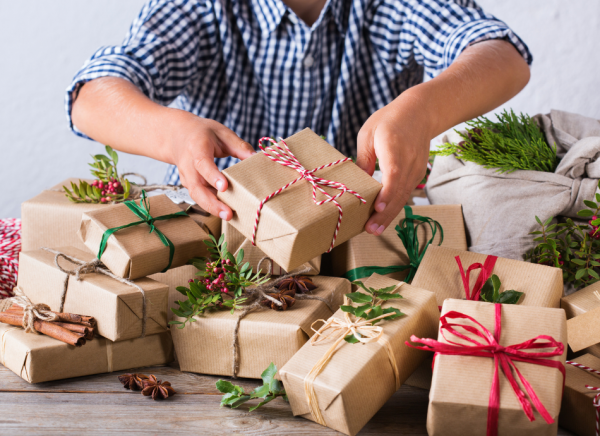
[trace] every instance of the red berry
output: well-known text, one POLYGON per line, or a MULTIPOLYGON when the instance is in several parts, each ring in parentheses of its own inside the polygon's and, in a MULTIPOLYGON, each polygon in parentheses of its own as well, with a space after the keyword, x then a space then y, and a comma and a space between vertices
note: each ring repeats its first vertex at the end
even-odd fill
POLYGON ((188 283, 190 283, 194 282, 194 279, 190 279, 189 278, 188 283))
POLYGON ((106 197, 105 199, 104 197, 100 199, 101 203, 106 203, 106 197))

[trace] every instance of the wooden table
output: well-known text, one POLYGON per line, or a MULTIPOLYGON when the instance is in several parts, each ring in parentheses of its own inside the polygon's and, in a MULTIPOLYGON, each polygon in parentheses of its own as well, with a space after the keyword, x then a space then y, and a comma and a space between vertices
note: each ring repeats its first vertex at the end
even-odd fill
MULTIPOLYGON (((32 385, 0 365, 0 435, 97 434, 117 433, 176 434, 208 434, 291 435, 340 434, 335 431, 301 418, 293 417, 289 405, 280 398, 249 414, 247 404, 235 410, 219 406, 221 394, 215 389, 215 382, 221 377, 205 376, 182 372, 172 367, 152 367, 129 372, 139 372, 156 375, 158 379, 170 381, 179 394, 165 401, 154 401, 150 398, 123 388, 117 378, 124 371, 32 385)), ((426 435, 425 422, 429 391, 403 386, 361 431, 359 435, 426 435)), ((250 390, 258 385, 258 381, 245 379, 234 382, 250 390)), ((557 434, 566 436, 572 434, 562 430, 557 434)))

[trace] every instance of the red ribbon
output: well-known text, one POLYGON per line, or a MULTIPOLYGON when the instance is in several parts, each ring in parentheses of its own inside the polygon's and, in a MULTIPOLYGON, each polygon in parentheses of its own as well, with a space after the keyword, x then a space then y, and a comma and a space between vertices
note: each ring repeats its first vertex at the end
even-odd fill
POLYGON ((416 346, 406 342, 410 347, 446 355, 459 355, 485 357, 494 359, 494 373, 490 393, 488 408, 487 431, 487 436, 496 436, 498 432, 498 419, 500 403, 500 384, 498 367, 500 366, 518 399, 524 412, 530 421, 534 421, 533 406, 549 425, 554 421, 535 393, 532 387, 515 365, 515 361, 556 368, 562 372, 564 387, 565 369, 561 362, 548 358, 562 355, 564 351, 564 345, 549 336, 541 335, 518 344, 504 347, 499 344, 499 339, 501 335, 501 304, 495 304, 495 328, 493 334, 481 324, 472 317, 456 311, 451 311, 441 316, 440 333, 449 343, 443 343, 433 339, 421 338, 412 335, 410 341, 423 344, 423 346, 416 346), (470 325, 450 323, 447 319, 465 319, 473 322, 478 328, 470 325), (451 334, 474 345, 455 342, 446 338, 446 333, 451 334), (513 370, 517 375, 529 397, 529 400, 514 377, 513 370), (482 340, 478 341, 472 337, 460 332, 455 328, 461 328, 482 340), (543 349, 550 348, 554 350, 543 352, 526 352, 521 350, 543 349))
POLYGON ((459 256, 454 257, 457 263, 459 268, 467 300, 479 301, 481 290, 486 281, 490 278, 491 275, 498 257, 492 255, 488 255, 483 265, 480 263, 475 263, 469 266, 465 275, 465 273, 459 256), (476 269, 481 269, 478 277, 471 292, 469 288, 471 271, 478 270, 476 269))

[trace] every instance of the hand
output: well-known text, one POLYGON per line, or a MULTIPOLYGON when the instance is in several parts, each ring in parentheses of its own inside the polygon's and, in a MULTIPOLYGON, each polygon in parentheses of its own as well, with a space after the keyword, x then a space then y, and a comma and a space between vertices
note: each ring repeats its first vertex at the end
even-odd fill
POLYGON ((422 180, 426 172, 431 137, 428 111, 408 94, 405 98, 399 98, 387 106, 377 111, 365 122, 358 135, 358 148, 357 165, 371 175, 375 169, 376 159, 379 158, 379 166, 383 174, 383 187, 375 201, 375 211, 364 227, 366 231, 377 236, 381 234, 398 215, 408 200, 413 190, 422 180))

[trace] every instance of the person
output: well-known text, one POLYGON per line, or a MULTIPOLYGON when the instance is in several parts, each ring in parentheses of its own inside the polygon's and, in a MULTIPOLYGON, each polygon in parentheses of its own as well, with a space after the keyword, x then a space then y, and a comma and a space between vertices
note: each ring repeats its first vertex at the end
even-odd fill
POLYGON ((481 10, 474 1, 465 0, 152 0, 145 5, 121 45, 101 48, 82 67, 67 90, 66 103, 67 116, 74 132, 125 152, 143 155, 171 164, 166 182, 183 184, 198 204, 226 221, 232 218, 232 210, 216 198, 216 191, 227 190, 227 180, 219 170, 250 156, 262 136, 286 137, 308 126, 344 154, 357 156, 357 165, 372 175, 378 157, 383 187, 375 202, 375 211, 364 227, 367 232, 378 235, 393 221, 425 173, 430 140, 445 130, 496 108, 517 94, 529 81, 532 57, 526 45, 506 24, 481 10))

